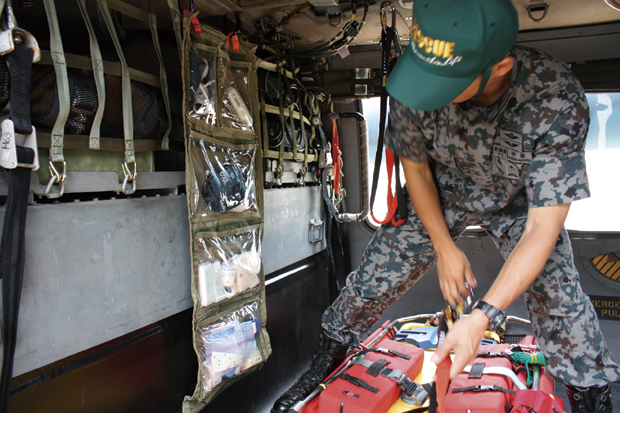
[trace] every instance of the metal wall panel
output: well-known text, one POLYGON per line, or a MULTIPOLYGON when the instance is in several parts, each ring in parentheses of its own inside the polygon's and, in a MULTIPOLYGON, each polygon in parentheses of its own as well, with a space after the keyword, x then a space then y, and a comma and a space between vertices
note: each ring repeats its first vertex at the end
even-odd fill
POLYGON ((131 332, 191 307, 188 223, 186 199, 183 195, 133 199, 121 199, 29 206, 26 233, 26 264, 20 311, 14 371, 13 375, 17 376, 131 332))
POLYGON ((265 216, 264 220, 265 230, 262 246, 262 254, 265 274, 269 274, 313 255, 325 249, 326 245, 324 232, 325 223, 320 230, 322 240, 315 243, 310 243, 309 238, 310 223, 311 219, 324 221, 324 209, 320 186, 305 187, 274 189, 268 189, 264 191, 265 216))

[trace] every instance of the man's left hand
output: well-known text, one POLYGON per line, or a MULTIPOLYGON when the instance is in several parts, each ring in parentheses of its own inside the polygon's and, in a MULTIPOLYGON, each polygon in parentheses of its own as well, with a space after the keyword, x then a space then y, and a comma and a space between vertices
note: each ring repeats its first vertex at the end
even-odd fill
POLYGON ((453 326, 448 332, 442 344, 437 348, 435 353, 431 359, 435 364, 439 363, 454 350, 455 354, 453 363, 450 372, 450 379, 452 379, 462 372, 465 366, 474 360, 485 332, 489 325, 489 320, 487 316, 479 310, 475 309, 469 316, 455 322, 453 326))

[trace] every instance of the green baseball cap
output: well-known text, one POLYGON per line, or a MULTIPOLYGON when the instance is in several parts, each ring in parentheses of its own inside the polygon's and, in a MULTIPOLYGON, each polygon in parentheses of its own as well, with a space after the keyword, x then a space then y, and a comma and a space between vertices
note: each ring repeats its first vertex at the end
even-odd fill
POLYGON ((511 0, 415 0, 413 8, 413 26, 409 45, 389 75, 386 88, 390 96, 413 109, 428 111, 440 108, 448 104, 460 95, 479 75, 484 74, 479 96, 487 83, 491 72, 491 66, 502 60, 510 51, 514 45, 519 30, 518 16, 511 0))

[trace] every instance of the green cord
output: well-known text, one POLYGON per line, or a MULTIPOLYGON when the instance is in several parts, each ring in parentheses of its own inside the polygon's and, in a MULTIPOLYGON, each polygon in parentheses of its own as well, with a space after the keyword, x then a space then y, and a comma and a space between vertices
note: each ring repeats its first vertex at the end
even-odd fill
POLYGON ((517 364, 524 364, 527 372, 527 378, 526 385, 529 386, 534 376, 529 372, 529 365, 545 366, 546 364, 545 358, 542 352, 533 353, 521 352, 515 351, 510 354, 511 359, 517 364))

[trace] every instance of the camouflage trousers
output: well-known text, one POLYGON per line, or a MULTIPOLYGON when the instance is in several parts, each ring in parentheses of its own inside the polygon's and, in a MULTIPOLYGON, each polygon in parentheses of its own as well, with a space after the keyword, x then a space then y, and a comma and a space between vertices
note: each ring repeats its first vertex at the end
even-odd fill
MULTIPOLYGON (((554 249, 541 273, 525 292, 526 303, 533 329, 540 348, 546 358, 548 373, 565 384, 584 387, 605 385, 620 379, 620 368, 610 353, 600 330, 595 311, 588 297, 582 291, 574 263, 572 249, 567 231, 563 229, 554 249)), ((364 339, 385 310, 396 301, 424 275, 436 263, 437 258, 430 239, 421 222, 410 206, 408 220, 401 226, 386 225, 378 230, 365 251, 359 267, 348 276, 346 284, 335 301, 323 314, 322 325, 329 336, 345 344, 350 344, 364 339)), ((480 224, 475 215, 461 209, 444 209, 444 216, 453 240, 457 240, 467 226, 480 224)), ((506 260, 523 233, 526 219, 517 219, 503 235, 498 238, 485 228, 506 260)))

